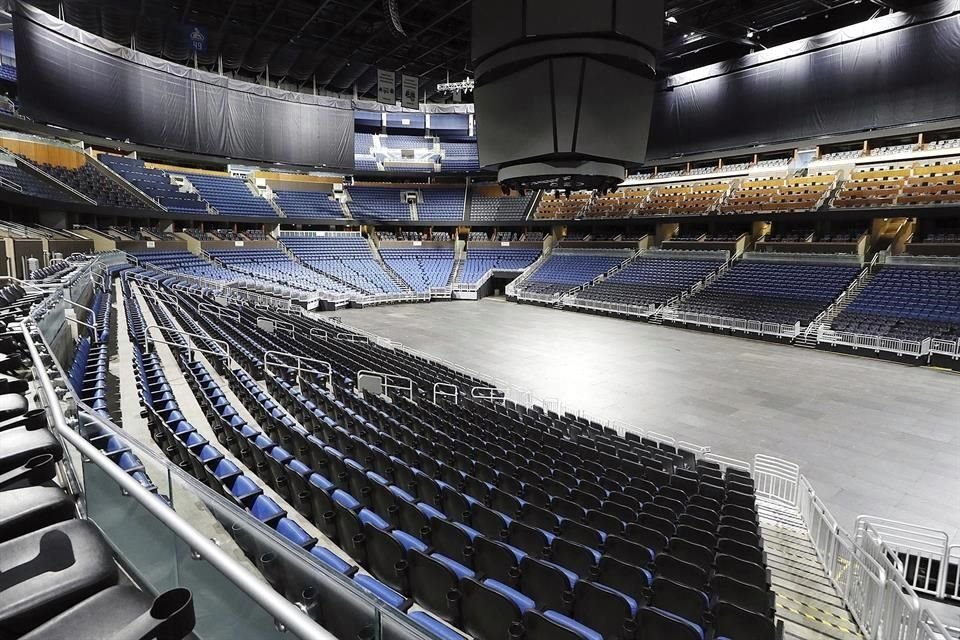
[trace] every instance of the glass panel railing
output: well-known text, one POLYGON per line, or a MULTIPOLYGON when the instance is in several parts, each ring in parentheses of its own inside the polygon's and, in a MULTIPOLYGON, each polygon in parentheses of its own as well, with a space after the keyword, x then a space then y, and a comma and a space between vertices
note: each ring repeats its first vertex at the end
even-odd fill
POLYGON ((157 593, 179 586, 193 591, 197 622, 195 635, 202 640, 244 637, 319 640, 342 638, 430 640, 436 636, 415 625, 408 617, 314 557, 177 467, 156 451, 154 444, 146 445, 78 400, 66 380, 63 368, 55 358, 44 364, 37 347, 51 351, 45 333, 62 340, 61 329, 28 320, 23 327, 42 391, 41 399, 65 446, 63 480, 80 490, 84 514, 103 531, 128 573, 145 589, 157 593), (107 432, 120 436, 131 453, 137 457, 150 482, 137 481, 85 438, 107 432))

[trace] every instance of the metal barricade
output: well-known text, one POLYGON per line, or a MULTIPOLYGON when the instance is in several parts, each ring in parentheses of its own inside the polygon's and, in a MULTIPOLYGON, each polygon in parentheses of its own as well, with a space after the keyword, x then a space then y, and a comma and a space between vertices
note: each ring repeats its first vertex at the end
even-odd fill
POLYGON ((433 400, 434 404, 438 404, 438 400, 442 397, 451 398, 454 404, 459 404, 459 389, 456 385, 448 383, 435 383, 433 386, 433 400))
POLYGON ((796 464, 770 456, 762 455, 756 455, 754 461, 754 475, 757 496, 762 496, 778 502, 793 506, 797 504, 799 481, 799 468, 796 464))
POLYGON ((296 337, 296 328, 294 324, 288 321, 260 316, 256 318, 256 326, 267 333, 283 332, 292 337, 296 337))
POLYGON ((273 373, 270 368, 277 367, 290 371, 296 371, 295 380, 299 391, 301 387, 302 375, 306 373, 323 376, 326 380, 328 385, 332 382, 333 374, 330 362, 286 352, 274 351, 265 351, 263 360, 264 372, 273 373), (304 366, 304 362, 320 366, 319 369, 304 366), (295 366, 291 366, 289 360, 295 361, 295 366))
POLYGON ((471 397, 480 400, 488 400, 500 402, 505 402, 506 399, 505 394, 502 390, 494 387, 485 387, 479 386, 471 388, 471 397))
POLYGON ((170 347, 187 351, 191 359, 194 353, 200 353, 220 359, 230 360, 229 344, 224 341, 207 336, 193 333, 170 327, 164 327, 160 325, 147 325, 145 329, 146 342, 144 351, 149 354, 150 344, 164 344, 170 347), (186 345, 155 337, 151 333, 154 329, 162 335, 171 334, 183 336, 188 338, 186 345), (218 352, 197 346, 193 343, 192 338, 214 343, 222 348, 222 352, 218 352))
POLYGON ((226 319, 238 322, 240 321, 240 316, 239 311, 235 309, 231 309, 217 305, 201 302, 198 307, 198 311, 202 313, 209 313, 215 316, 219 319, 226 319))
POLYGON ((949 553, 949 538, 946 532, 899 521, 865 515, 857 518, 856 529, 857 541, 865 548, 876 549, 874 556, 879 561, 885 557, 913 590, 940 598, 945 595, 949 553))
POLYGON ((415 385, 412 379, 401 375, 384 373, 368 370, 361 370, 357 372, 357 385, 362 388, 361 384, 364 378, 373 378, 378 380, 381 388, 386 395, 390 395, 390 390, 404 393, 412 402, 415 394, 414 391, 415 385))

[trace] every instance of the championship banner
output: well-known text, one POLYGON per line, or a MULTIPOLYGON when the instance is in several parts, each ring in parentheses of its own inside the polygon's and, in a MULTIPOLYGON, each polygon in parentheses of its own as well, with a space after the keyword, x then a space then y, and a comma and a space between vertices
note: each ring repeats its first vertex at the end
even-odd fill
POLYGON ((402 75, 401 87, 402 87, 401 103, 404 108, 415 110, 419 108, 418 96, 419 94, 419 78, 414 76, 402 75))
POLYGON ((394 71, 378 69, 378 102, 392 105, 396 105, 396 75, 394 71))

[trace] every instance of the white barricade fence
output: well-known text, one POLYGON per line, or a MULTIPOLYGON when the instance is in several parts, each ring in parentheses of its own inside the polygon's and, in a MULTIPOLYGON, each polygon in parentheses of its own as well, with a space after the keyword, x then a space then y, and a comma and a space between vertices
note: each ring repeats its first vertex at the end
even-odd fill
POLYGON ((879 562, 881 554, 888 560, 914 591, 941 598, 945 595, 950 545, 946 532, 897 521, 870 516, 862 516, 857 519, 856 532, 857 541, 863 546, 877 545, 876 558, 879 562))
POLYGON ((295 381, 297 388, 302 391, 302 377, 304 373, 323 377, 328 387, 332 384, 333 372, 329 362, 317 359, 279 351, 265 351, 263 361, 265 373, 272 373, 271 368, 296 372, 295 381))
POLYGON ((829 330, 822 327, 818 330, 817 339, 818 343, 824 343, 833 346, 848 346, 856 350, 863 349, 875 352, 887 352, 902 356, 910 356, 921 358, 931 353, 932 338, 927 338, 921 341, 906 340, 894 338, 829 330))
POLYGON ((756 455, 754 461, 754 478, 757 496, 792 506, 796 506, 799 486, 799 465, 777 458, 765 455, 756 455))
POLYGON ((796 338, 801 332, 801 326, 800 322, 791 325, 704 314, 685 312, 670 308, 664 308, 662 316, 662 320, 685 324, 714 328, 750 334, 763 335, 786 338, 796 338))
POLYGON ((414 393, 415 385, 412 379, 408 377, 395 374, 391 374, 369 370, 359 370, 357 374, 356 384, 359 389, 372 391, 379 387, 381 393, 389 396, 393 392, 399 392, 407 395, 408 399, 414 401, 414 393), (373 381, 373 386, 367 386, 373 381))
POLYGON ((449 383, 435 383, 433 386, 433 403, 437 405, 440 398, 452 398, 453 404, 459 404, 459 389, 456 385, 449 383))
POLYGON ((930 353, 935 354, 948 356, 954 358, 960 357, 960 340, 954 341, 939 339, 933 339, 931 342, 930 353))
POLYGON ((903 546, 923 551, 929 556, 949 557, 950 551, 936 531, 908 524, 862 517, 857 520, 857 533, 854 539, 837 523, 805 477, 799 474, 795 464, 767 456, 757 455, 754 462, 754 477, 760 504, 770 504, 775 508, 792 507, 799 511, 818 556, 829 578, 854 618, 867 640, 945 640, 952 637, 935 615, 925 608, 914 588, 901 573, 897 553, 886 546, 884 535, 903 546))
POLYGON ((240 315, 238 310, 202 302, 198 305, 198 311, 201 313, 207 313, 212 315, 221 320, 225 319, 240 322, 240 315))

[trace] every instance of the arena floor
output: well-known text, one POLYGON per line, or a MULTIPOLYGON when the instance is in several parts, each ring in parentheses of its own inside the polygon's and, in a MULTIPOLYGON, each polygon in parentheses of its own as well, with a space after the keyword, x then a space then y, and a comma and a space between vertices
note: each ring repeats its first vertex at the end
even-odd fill
POLYGON ((960 376, 935 370, 742 339, 485 299, 481 301, 389 306, 335 312, 344 322, 461 365, 502 378, 545 398, 556 398, 591 415, 636 425, 699 444, 712 446, 715 453, 745 460, 760 452, 796 462, 842 525, 850 531, 858 514, 909 521, 945 531, 957 540, 960 531, 960 376))

